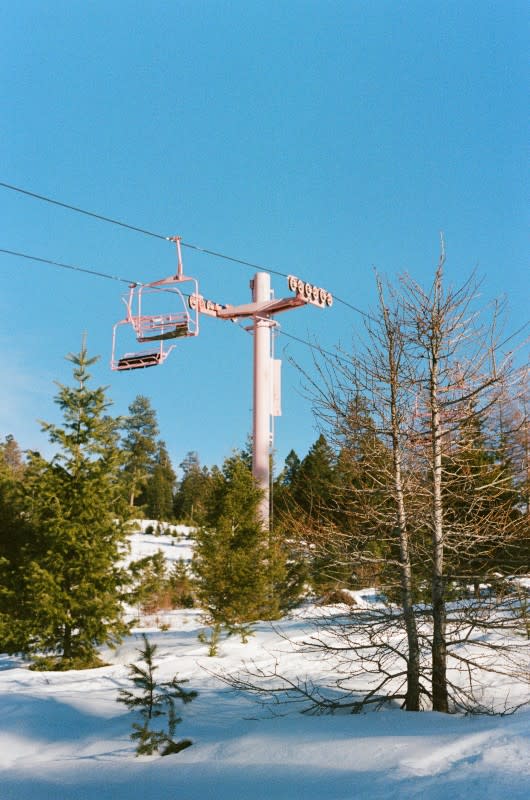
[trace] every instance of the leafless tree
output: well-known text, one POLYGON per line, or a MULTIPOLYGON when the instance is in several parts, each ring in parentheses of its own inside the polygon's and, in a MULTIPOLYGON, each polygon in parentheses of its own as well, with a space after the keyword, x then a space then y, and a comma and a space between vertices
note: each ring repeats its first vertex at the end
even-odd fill
MULTIPOLYGON (((349 564, 360 580, 370 579, 385 585, 386 590, 399 599, 399 608, 389 606, 363 618, 363 626, 342 623, 333 625, 335 643, 342 641, 341 648, 351 666, 353 653, 363 661, 363 673, 373 676, 364 690, 364 702, 380 702, 385 695, 401 701, 407 710, 416 711, 422 707, 422 695, 428 694, 426 683, 420 679, 423 672, 415 609, 408 511, 413 507, 417 481, 407 462, 408 441, 413 433, 415 384, 406 346, 402 301, 392 289, 377 276, 378 314, 367 318, 364 334, 364 347, 357 346, 354 353, 337 352, 334 358, 319 356, 316 360, 316 377, 306 376, 317 413, 339 453, 333 500, 326 509, 320 508, 318 521, 299 510, 290 516, 289 527, 300 529, 299 536, 309 540, 319 554, 326 554, 331 571, 349 564), (391 646, 386 635, 388 629, 402 629, 391 646)), ((316 634, 306 645, 310 650, 316 647, 331 654, 334 648, 316 634)))
POLYGON ((424 522, 431 533, 432 673, 433 710, 445 712, 449 710, 447 671, 447 555, 458 549, 467 556, 474 555, 475 563, 493 565, 495 548, 508 546, 510 540, 519 536, 522 521, 510 489, 512 477, 504 466, 495 462, 495 443, 484 440, 479 445, 492 456, 475 463, 475 480, 455 480, 455 450, 461 452, 466 443, 465 431, 485 432, 506 390, 515 380, 511 353, 503 356, 498 331, 498 305, 489 316, 483 308, 477 310, 478 285, 473 275, 457 289, 444 287, 443 275, 445 255, 442 241, 442 251, 432 286, 427 292, 407 275, 401 279, 408 354, 414 369, 418 401, 416 454, 425 476, 424 489, 428 502, 428 514, 424 522))
MULTIPOLYGON (((479 285, 473 275, 456 289, 444 284, 444 241, 432 285, 426 290, 406 274, 395 288, 378 278, 378 311, 366 321, 364 343, 357 333, 352 354, 338 349, 334 358, 320 352, 314 375, 304 374, 320 420, 334 438, 340 459, 333 501, 314 523, 298 509, 290 524, 335 566, 348 563, 365 577, 369 570, 394 603, 362 616, 356 611, 337 621, 328 620, 303 642, 307 652, 319 652, 335 660, 336 687, 353 693, 353 704, 398 699, 408 711, 421 708, 424 697, 435 711, 480 707, 480 682, 489 670, 505 670, 506 675, 520 672, 522 639, 517 639, 517 602, 503 597, 494 584, 507 565, 509 548, 516 549, 523 564, 529 519, 515 487, 512 465, 500 455, 504 432, 499 422, 499 409, 518 396, 519 373, 499 331, 500 306, 478 307, 479 285), (430 588, 428 603, 418 603, 423 586, 430 588), (466 596, 470 582, 475 587, 474 596, 466 596), (509 637, 505 643, 496 636, 501 632, 509 637)), ((315 708, 338 703, 333 694, 324 699, 315 692, 315 708)), ((520 422, 519 448, 529 428, 520 422)))

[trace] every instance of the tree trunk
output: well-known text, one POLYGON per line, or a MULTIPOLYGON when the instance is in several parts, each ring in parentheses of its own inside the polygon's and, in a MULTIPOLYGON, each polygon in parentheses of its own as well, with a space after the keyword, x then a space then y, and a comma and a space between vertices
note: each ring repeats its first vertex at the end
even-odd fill
POLYGON ((407 673, 407 690, 405 702, 406 711, 420 711, 420 658, 418 637, 413 603, 412 586, 412 572, 410 558, 408 533, 406 519, 401 472, 401 457, 399 449, 394 449, 394 458, 395 487, 398 511, 398 518, 400 545, 401 595, 408 646, 407 673))
POLYGON ((398 405, 398 396, 401 378, 399 366, 399 356, 402 339, 396 342, 396 338, 399 334, 395 326, 391 324, 388 312, 384 303, 381 284, 378 283, 380 302, 383 313, 387 339, 388 373, 390 388, 390 410, 392 453, 395 498, 397 507, 400 553, 400 572, 401 596, 407 640, 407 689, 405 701, 406 711, 420 711, 420 656, 417 629, 413 603, 412 582, 412 570, 410 558, 409 541, 403 486, 400 438, 400 423, 398 405))
POLYGON ((62 660, 69 660, 72 656, 72 628, 70 624, 66 622, 64 629, 63 635, 62 650, 62 660))
POLYGON ((438 394, 438 362, 437 343, 434 342, 431 363, 430 390, 432 452, 432 540, 433 560, 432 593, 433 634, 432 645, 432 694, 433 710, 448 713, 446 625, 444 574, 443 508, 442 499, 442 430, 438 394))

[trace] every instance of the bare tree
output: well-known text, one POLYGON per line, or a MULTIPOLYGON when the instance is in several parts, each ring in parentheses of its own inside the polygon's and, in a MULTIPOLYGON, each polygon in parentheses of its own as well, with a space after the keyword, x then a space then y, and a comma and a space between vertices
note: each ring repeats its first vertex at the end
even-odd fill
MULTIPOLYGON (((339 453, 331 502, 326 509, 320 508, 318 519, 300 509, 289 518, 290 529, 300 528, 299 537, 309 540, 317 555, 325 554, 328 569, 344 577, 355 572, 359 581, 371 580, 384 586, 387 592, 399 600, 399 606, 383 606, 369 618, 364 614, 362 627, 358 627, 358 618, 332 625, 335 639, 351 666, 354 654, 362 659, 365 673, 373 676, 362 691, 356 691, 356 705, 364 692, 364 702, 381 702, 382 697, 399 699, 407 710, 416 711, 421 708, 421 696, 428 693, 427 684, 421 681, 421 657, 414 602, 414 586, 407 504, 407 497, 411 506, 416 489, 414 472, 407 468, 407 443, 413 430, 414 378, 406 349, 405 328, 401 299, 378 277, 378 315, 366 319, 365 344, 351 355, 339 350, 334 358, 318 356, 316 363, 317 378, 306 375, 317 413, 339 453), (403 630, 391 646, 386 633, 390 628, 403 630), (384 663, 388 668, 378 672, 374 665, 384 663)), ((305 644, 309 651, 317 647, 330 656, 334 646, 316 634, 305 644)))
MULTIPOLYGON (((319 652, 334 660, 335 688, 354 693, 353 704, 399 700, 407 710, 419 710, 425 697, 434 710, 445 712, 458 708, 481 707, 480 680, 492 669, 514 675, 520 668, 521 640, 500 643, 496 634, 517 634, 517 603, 493 594, 507 562, 506 551, 528 540, 528 519, 508 461, 499 456, 503 433, 498 423, 500 404, 516 393, 518 376, 499 332, 500 306, 480 308, 477 303, 479 285, 473 275, 457 289, 444 286, 444 241, 432 284, 427 290, 405 275, 396 289, 378 279, 379 305, 377 315, 368 317, 364 345, 357 333, 352 354, 339 350, 333 358, 321 352, 316 362, 316 376, 304 374, 322 424, 332 433, 339 455, 333 499, 316 522, 297 509, 290 521, 318 552, 328 553, 328 564, 373 577, 394 603, 359 616, 358 611, 316 624, 318 629, 303 642, 307 652, 319 652), (418 604, 424 586, 430 586, 429 603, 418 604), (466 596, 469 582, 475 586, 474 597, 466 596)), ((326 699, 313 692, 316 708, 340 702, 332 692, 326 699)))
POLYGON ((515 496, 509 492, 511 475, 496 463, 493 455, 475 470, 479 481, 454 481, 454 452, 466 445, 464 430, 479 432, 481 425, 487 425, 505 390, 512 383, 513 369, 511 354, 503 358, 498 333, 498 305, 489 316, 486 309, 475 309, 479 286, 473 276, 457 289, 445 287, 443 281, 445 255, 442 239, 442 250, 431 288, 427 292, 408 276, 401 278, 407 334, 407 349, 414 368, 418 400, 416 451, 425 467, 425 490, 429 511, 425 522, 431 534, 432 670, 432 694, 434 710, 445 712, 449 710, 447 634, 447 554, 459 549, 467 554, 480 554, 478 562, 494 564, 494 542, 504 547, 520 527, 521 516, 515 507, 515 496), (450 513, 456 504, 463 512, 458 520, 450 513))

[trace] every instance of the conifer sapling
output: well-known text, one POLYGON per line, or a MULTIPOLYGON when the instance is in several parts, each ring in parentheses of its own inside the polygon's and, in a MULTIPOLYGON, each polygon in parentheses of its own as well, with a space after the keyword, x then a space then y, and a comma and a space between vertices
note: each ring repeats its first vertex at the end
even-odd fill
POLYGON ((182 684, 188 681, 178 681, 175 675, 170 681, 158 683, 154 675, 158 667, 153 663, 157 646, 150 643, 146 635, 142 633, 143 647, 139 651, 145 666, 134 663, 129 665, 129 675, 137 692, 121 689, 117 701, 123 703, 132 711, 137 711, 140 716, 140 722, 133 722, 130 737, 136 744, 136 755, 151 755, 158 751, 163 756, 178 752, 190 746, 192 743, 190 739, 174 740, 176 726, 182 721, 176 711, 176 700, 186 704, 198 696, 196 691, 183 689, 182 684), (151 726, 155 718, 165 718, 165 729, 153 730, 151 726))

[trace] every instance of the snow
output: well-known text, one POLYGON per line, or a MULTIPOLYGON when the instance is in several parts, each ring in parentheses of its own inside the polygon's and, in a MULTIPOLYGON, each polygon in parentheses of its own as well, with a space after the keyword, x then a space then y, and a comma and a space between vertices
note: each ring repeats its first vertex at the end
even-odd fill
POLYGON ((193 553, 193 528, 183 525, 162 524, 155 520, 144 520, 132 520, 130 524, 133 531, 129 537, 130 547, 129 560, 135 560, 153 555, 158 551, 162 552, 168 563, 182 559, 189 563, 193 553))
POLYGON ((154 555, 158 551, 162 552, 166 561, 170 564, 181 559, 188 563, 191 561, 192 553, 192 542, 188 537, 188 528, 175 536, 166 534, 162 534, 158 536, 141 532, 134 533, 130 536, 131 548, 130 558, 134 560, 154 555))
MULTIPOLYGON (((275 657, 290 674, 318 676, 324 666, 287 647, 275 627, 259 622, 255 634, 245 646, 235 637, 222 640, 220 657, 210 658, 197 636, 203 625, 199 610, 177 610, 164 615, 170 630, 160 630, 159 621, 146 619, 115 651, 104 650, 102 656, 110 665, 98 669, 60 673, 32 672, 21 659, 0 655, 0 800, 157 800, 176 797, 188 800, 361 800, 427 798, 431 800, 496 800, 503 797, 517 800, 530 797, 530 710, 524 708, 510 716, 451 716, 429 712, 410 714, 396 709, 357 715, 307 716, 296 713, 273 717, 249 696, 230 689, 216 676, 221 672, 236 672, 244 662, 267 663, 275 657), (137 658, 143 632, 157 645, 158 678, 185 677, 200 696, 182 709, 178 736, 193 739, 193 746, 171 757, 135 757, 129 734, 133 716, 116 699, 119 688, 129 687, 127 664, 137 658)), ((132 535, 132 558, 140 558, 160 549, 169 560, 192 557, 188 531, 154 536, 139 531, 132 535)), ((295 639, 303 636, 310 617, 327 611, 308 604, 280 622, 278 628, 295 639)), ((355 598, 361 607, 380 602, 375 593, 366 589, 355 598)), ((491 675, 491 686, 501 701, 506 692, 505 682, 491 675)), ((511 687, 517 698, 528 698, 528 683, 511 687)))

